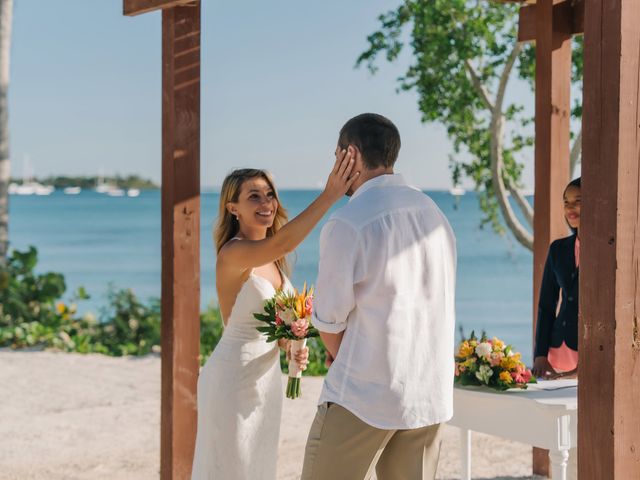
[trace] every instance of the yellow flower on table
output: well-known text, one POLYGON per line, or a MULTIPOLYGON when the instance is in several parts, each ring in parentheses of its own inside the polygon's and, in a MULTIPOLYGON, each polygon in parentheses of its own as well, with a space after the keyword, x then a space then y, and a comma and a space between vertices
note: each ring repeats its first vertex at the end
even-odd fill
POLYGON ((501 351, 503 350, 505 346, 504 342, 499 339, 496 337, 495 336, 492 340, 492 344, 494 352, 495 351, 501 351))
POLYGON ((505 383, 509 384, 513 382, 513 380, 509 372, 505 371, 504 371, 500 373, 499 378, 499 379, 505 383))
POLYGON ((473 355, 474 351, 474 347, 470 346, 469 342, 465 341, 460 344, 459 353, 459 355, 457 356, 465 358, 470 356, 473 355))

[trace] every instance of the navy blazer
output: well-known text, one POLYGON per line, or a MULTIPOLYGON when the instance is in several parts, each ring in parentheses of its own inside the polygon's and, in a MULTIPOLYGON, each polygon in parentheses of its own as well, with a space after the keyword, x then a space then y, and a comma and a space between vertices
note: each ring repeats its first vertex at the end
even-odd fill
POLYGON ((540 292, 537 323, 535 357, 547 355, 550 347, 559 348, 564 341, 569 348, 578 351, 578 346, 579 270, 575 264, 575 248, 576 234, 554 241, 550 246, 545 266, 540 292), (562 299, 559 314, 556 316, 560 288, 562 292, 562 299))

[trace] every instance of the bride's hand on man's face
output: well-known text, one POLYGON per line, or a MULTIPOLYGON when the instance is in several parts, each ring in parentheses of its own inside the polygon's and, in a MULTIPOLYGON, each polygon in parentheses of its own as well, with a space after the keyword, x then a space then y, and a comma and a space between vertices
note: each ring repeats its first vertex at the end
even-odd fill
POLYGON ((351 146, 344 150, 338 150, 336 153, 336 161, 325 186, 324 193, 329 195, 335 201, 345 195, 353 183, 361 173, 353 171, 355 160, 355 149, 351 146))

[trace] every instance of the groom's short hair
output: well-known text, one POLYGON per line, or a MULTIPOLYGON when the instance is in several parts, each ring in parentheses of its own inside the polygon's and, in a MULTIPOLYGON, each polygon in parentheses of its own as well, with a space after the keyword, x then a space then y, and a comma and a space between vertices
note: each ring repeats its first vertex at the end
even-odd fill
POLYGON ((364 113, 350 119, 345 124, 340 131, 338 144, 341 149, 345 149, 350 145, 357 147, 361 154, 366 168, 372 170, 382 167, 391 168, 396 162, 401 144, 400 135, 396 126, 387 118, 381 115, 372 113, 364 113))

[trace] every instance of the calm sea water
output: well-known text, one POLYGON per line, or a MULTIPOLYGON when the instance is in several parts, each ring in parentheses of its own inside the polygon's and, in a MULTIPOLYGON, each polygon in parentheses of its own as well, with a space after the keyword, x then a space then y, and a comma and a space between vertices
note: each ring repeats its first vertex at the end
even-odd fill
MULTIPOLYGON (((66 276, 69 294, 79 286, 85 286, 92 298, 81 306, 82 311, 96 311, 104 304, 108 284, 131 288, 143 299, 160 296, 160 195, 158 191, 142 192, 138 198, 110 197, 88 191, 74 197, 57 192, 48 197, 12 196, 10 200, 10 236, 13 248, 23 249, 30 245, 38 247, 40 260, 38 270, 61 272, 66 276)), ((502 337, 520 350, 528 362, 531 356, 532 274, 532 254, 508 237, 498 236, 488 228, 479 229, 481 214, 475 194, 469 193, 456 199, 447 192, 427 192, 447 216, 456 234, 458 245, 457 321, 467 334, 473 329, 502 337)), ((215 303, 215 258, 211 231, 217 212, 219 195, 205 192, 202 199, 202 273, 202 305, 215 303)), ((295 286, 302 286, 303 281, 314 282, 317 273, 318 245, 321 223, 295 252, 293 280, 295 286)), ((316 197, 317 191, 281 191, 281 198, 291 217, 298 213, 316 197)))

